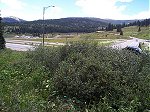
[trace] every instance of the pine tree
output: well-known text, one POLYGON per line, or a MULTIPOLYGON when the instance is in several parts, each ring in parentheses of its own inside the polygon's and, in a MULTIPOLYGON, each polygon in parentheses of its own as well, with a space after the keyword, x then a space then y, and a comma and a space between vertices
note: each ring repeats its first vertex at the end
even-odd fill
POLYGON ((123 35, 123 31, 121 29, 120 34, 121 35, 123 35))
POLYGON ((126 26, 125 22, 124 22, 121 27, 124 28, 126 26))
POLYGON ((138 25, 140 28, 141 24, 141 23, 138 19, 137 23, 137 27, 138 25))
POLYGON ((139 25, 138 32, 142 31, 141 30, 140 26, 139 25))
POLYGON ((109 23, 106 29, 106 31, 113 31, 113 24, 109 23))
POLYGON ((117 32, 121 32, 121 25, 120 24, 116 26, 117 30, 117 32))
POLYGON ((5 47, 5 40, 3 36, 2 25, 2 21, 1 23, 2 19, 0 16, 0 49, 4 49, 5 47))

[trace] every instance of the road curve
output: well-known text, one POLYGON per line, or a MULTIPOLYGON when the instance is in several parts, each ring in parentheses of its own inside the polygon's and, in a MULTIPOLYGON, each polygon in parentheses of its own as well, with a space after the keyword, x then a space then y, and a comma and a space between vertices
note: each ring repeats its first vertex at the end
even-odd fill
POLYGON ((130 40, 126 40, 120 43, 114 43, 111 47, 113 48, 122 49, 128 46, 134 46, 138 47, 140 42, 145 42, 146 40, 136 38, 132 37, 130 37, 131 39, 130 40))

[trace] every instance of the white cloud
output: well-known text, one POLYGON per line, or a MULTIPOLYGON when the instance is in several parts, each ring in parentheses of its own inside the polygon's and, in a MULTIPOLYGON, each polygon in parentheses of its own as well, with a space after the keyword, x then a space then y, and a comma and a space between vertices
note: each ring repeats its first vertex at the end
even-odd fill
MULTIPOLYGON (((45 19, 53 19, 67 17, 83 16, 94 17, 102 18, 117 19, 141 19, 150 18, 150 12, 148 11, 138 12, 140 13, 131 16, 125 15, 122 13, 127 9, 127 5, 123 3, 128 3, 134 1, 132 0, 76 0, 76 5, 81 8, 81 11, 74 13, 71 12, 73 11, 69 11, 73 9, 67 9, 69 10, 67 11, 65 11, 66 9, 61 8, 60 6, 52 7, 48 8, 45 13, 45 19), (118 6, 116 6, 117 1, 118 2, 122 2, 122 5, 118 6)), ((42 19, 42 4, 41 6, 34 4, 26 4, 29 2, 24 3, 23 0, 0 0, 3 6, 4 5, 1 9, 3 18, 4 17, 10 16, 14 16, 27 20, 33 20, 42 19)))
POLYGON ((1 0, 2 5, 6 6, 1 9, 2 15, 3 17, 7 17, 12 16, 18 17, 22 19, 24 16, 25 18, 24 10, 27 5, 27 4, 23 2, 20 0, 1 0))
POLYGON ((81 8, 82 11, 87 15, 91 17, 105 18, 114 19, 141 19, 148 18, 149 16, 148 12, 140 12, 139 14, 131 16, 125 15, 124 16, 123 11, 125 11, 127 7, 126 5, 117 6, 116 3, 119 2, 131 2, 134 0, 76 0, 76 5, 81 8))
POLYGON ((120 18, 121 11, 125 10, 125 6, 123 7, 118 7, 115 5, 117 0, 77 0, 76 5, 80 7, 81 7, 82 11, 88 15, 91 16, 96 17, 107 18, 111 18, 109 17, 115 18, 119 16, 120 18))
POLYGON ((27 4, 24 3, 20 0, 1 0, 1 4, 2 3, 8 6, 9 8, 14 9, 21 9, 27 4))
MULTIPOLYGON (((36 20, 41 19, 43 18, 42 9, 43 8, 39 9, 37 7, 38 11, 37 10, 33 11, 35 10, 28 12, 30 11, 21 10, 17 10, 19 11, 8 9, 4 9, 1 11, 2 15, 2 17, 6 17, 13 16, 18 17, 25 20, 30 20, 28 21, 32 20, 36 20)), ((64 17, 61 9, 59 8, 55 8, 57 9, 50 8, 52 9, 47 9, 45 13, 45 19, 52 19, 56 18, 55 19, 57 18, 64 17)))
POLYGON ((45 15, 45 19, 55 19, 59 18, 64 17, 64 12, 62 8, 57 6, 53 7, 51 7, 47 9, 45 15))
POLYGON ((13 16, 18 17, 22 19, 28 20, 32 20, 29 18, 33 17, 36 18, 36 15, 31 14, 33 15, 29 15, 29 13, 26 13, 22 11, 17 10, 19 11, 13 10, 10 8, 6 8, 8 9, 4 9, 0 12, 2 12, 2 17, 6 17, 13 16))
POLYGON ((128 17, 131 19, 137 19, 135 18, 141 19, 150 18, 150 12, 148 11, 144 11, 137 14, 132 16, 133 17, 128 17))
MULTIPOLYGON (((2 17, 6 17, 13 16, 18 17, 25 20, 35 20, 42 19, 42 13, 43 13, 42 11, 43 7, 29 4, 25 4, 24 2, 21 2, 21 0, 1 0, 3 4, 7 5, 1 9, 2 17)), ((45 15, 45 19, 59 18, 64 16, 62 8, 58 7, 51 7, 47 9, 46 10, 45 15)))
POLYGON ((125 7, 127 6, 123 5, 118 7, 118 11, 123 11, 127 8, 125 7))
POLYGON ((120 2, 132 2, 134 0, 117 0, 120 2))

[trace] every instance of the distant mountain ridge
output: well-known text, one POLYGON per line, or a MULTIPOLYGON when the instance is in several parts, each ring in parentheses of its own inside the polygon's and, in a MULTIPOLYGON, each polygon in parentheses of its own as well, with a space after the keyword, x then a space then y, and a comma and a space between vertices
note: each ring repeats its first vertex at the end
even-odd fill
MULTIPOLYGON (((134 22, 138 20, 139 19, 131 20, 118 20, 108 19, 104 19, 93 17, 69 17, 67 18, 73 19, 77 18, 80 19, 78 18, 83 19, 84 18, 89 19, 95 21, 107 23, 116 24, 121 24, 125 23, 125 24, 134 22)), ((60 19, 64 19, 66 18, 62 18, 60 19)))
POLYGON ((96 21, 99 21, 113 24, 121 24, 126 23, 124 24, 135 22, 133 21, 138 21, 136 20, 118 20, 108 19, 94 18, 89 18, 96 21))
MULTIPOLYGON (((12 17, 8 19, 12 19, 14 20, 9 22, 8 21, 4 23, 5 28, 9 31, 11 31, 14 33, 18 34, 22 34, 27 33, 32 34, 36 36, 39 36, 43 30, 43 25, 45 33, 56 33, 54 32, 62 33, 66 33, 75 32, 80 33, 84 32, 88 33, 97 31, 98 30, 104 30, 109 27, 113 28, 112 24, 121 24, 125 25, 126 24, 128 23, 133 24, 133 23, 135 24, 137 20, 120 20, 102 19, 98 18, 82 17, 71 17, 67 18, 53 19, 46 19, 45 21, 41 20, 27 21, 17 18, 13 17, 13 19, 12 17), (124 24, 122 23, 126 23, 124 24)), ((5 18, 4 19, 5 21, 5 18)))
POLYGON ((8 17, 4 17, 2 20, 2 22, 7 23, 12 23, 25 22, 25 20, 12 16, 8 17))
MULTIPOLYGON (((91 17, 67 17, 67 18, 53 19, 51 20, 56 20, 69 19, 67 20, 72 19, 82 19, 80 20, 84 19, 88 19, 94 21, 106 23, 118 24, 127 23, 125 24, 130 23, 138 20, 120 20, 106 19, 97 18, 91 17)), ((23 22, 27 21, 22 19, 12 16, 8 17, 4 17, 2 21, 2 22, 7 23, 14 23, 23 22)), ((40 21, 38 20, 33 20, 36 21, 40 21)))

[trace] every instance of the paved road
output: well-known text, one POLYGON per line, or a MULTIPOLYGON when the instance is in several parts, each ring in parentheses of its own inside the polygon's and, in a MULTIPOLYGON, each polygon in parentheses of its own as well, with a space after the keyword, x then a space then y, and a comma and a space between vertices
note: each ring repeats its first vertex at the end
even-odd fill
MULTIPOLYGON (((6 47, 12 49, 13 50, 22 51, 26 51, 30 50, 28 49, 33 50, 35 46, 37 46, 41 44, 42 43, 37 41, 33 41, 19 40, 12 40, 6 39, 6 47)), ((45 42, 45 45, 48 46, 53 46, 66 45, 63 43, 59 43, 45 42)))
MULTIPOLYGON (((6 42, 6 47, 11 49, 13 50, 22 51, 26 51, 30 49, 31 50, 33 50, 35 45, 38 45, 42 43, 40 42, 33 41, 17 40, 6 40, 7 44, 6 42)), ((141 42, 145 42, 146 40, 136 38, 132 37, 130 37, 130 40, 116 40, 116 42, 112 45, 109 47, 120 49, 124 48, 128 46, 139 46, 140 41, 141 42)), ((62 43, 53 43, 45 42, 45 45, 51 46, 64 45, 66 44, 62 43)))
POLYGON ((124 48, 128 46, 134 46, 138 47, 140 42, 145 42, 146 40, 136 38, 132 37, 130 37, 131 39, 130 40, 126 40, 119 43, 115 43, 110 47, 120 49, 124 48))
POLYGON ((28 51, 29 49, 32 50, 34 49, 34 47, 30 45, 24 45, 20 44, 6 43, 6 48, 9 48, 13 50, 20 51, 28 51))

